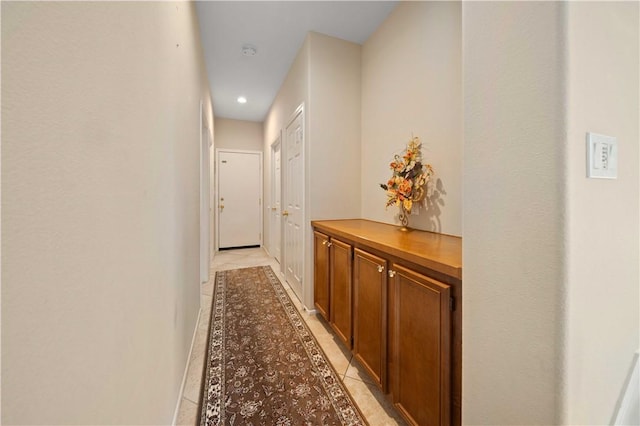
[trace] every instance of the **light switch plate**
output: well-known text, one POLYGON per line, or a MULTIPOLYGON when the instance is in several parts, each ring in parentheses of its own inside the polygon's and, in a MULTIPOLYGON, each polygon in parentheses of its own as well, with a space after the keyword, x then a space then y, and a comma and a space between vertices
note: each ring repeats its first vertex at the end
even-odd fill
POLYGON ((587 177, 592 178, 617 179, 618 155, 617 138, 610 136, 602 135, 594 133, 587 133, 587 177))

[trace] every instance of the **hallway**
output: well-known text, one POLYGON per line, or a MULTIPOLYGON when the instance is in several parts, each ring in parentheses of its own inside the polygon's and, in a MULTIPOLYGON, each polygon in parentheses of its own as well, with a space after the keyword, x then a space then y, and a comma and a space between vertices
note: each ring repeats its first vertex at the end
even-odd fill
MULTIPOLYGON (((197 408, 201 386, 202 370, 204 364, 208 326, 215 273, 222 270, 267 265, 277 272, 279 268, 279 263, 261 248, 250 248, 218 252, 215 256, 210 269, 210 281, 201 287, 201 309, 197 331, 190 359, 189 367, 176 424, 188 426, 197 424, 197 408)), ((289 286, 283 282, 288 293, 336 371, 339 375, 368 422, 372 425, 390 425, 405 424, 375 385, 371 384, 365 373, 360 371, 352 355, 339 344, 328 326, 314 314, 307 314, 289 286)), ((283 281, 282 275, 277 275, 283 281)))
MULTIPOLYGON (((449 2, 423 1, 343 2, 355 7, 388 2, 389 14, 378 22, 363 14, 343 14, 326 2, 249 2, 215 1, 123 2, 1 1, 1 114, 0 423, 6 425, 142 425, 195 424, 213 288, 205 282, 218 270, 277 263, 261 249, 220 252, 205 243, 219 240, 218 212, 223 209, 216 149, 262 151, 259 243, 290 260, 298 253, 304 306, 314 307, 313 220, 363 219, 389 225, 398 224, 398 208, 387 208, 388 194, 379 185, 395 174, 389 166, 411 136, 421 138, 425 162, 434 167, 434 184, 409 222, 414 229, 462 238, 464 296, 449 309, 460 307, 459 359, 460 411, 465 424, 612 424, 637 382, 630 378, 640 350, 640 0, 625 2, 449 2), (261 62, 280 50, 269 47, 257 31, 283 33, 295 48, 288 60, 277 59, 284 72, 267 94, 244 87, 218 89, 236 79, 253 84, 241 69, 267 74, 261 62), (341 24, 344 16, 374 24, 359 40, 316 27, 304 29, 298 40, 285 29, 301 11, 312 17, 316 7, 330 9, 328 24, 341 24), (301 209, 293 215, 304 234, 293 245, 284 232, 289 203, 301 209), (234 60, 209 61, 207 39, 219 44, 234 60), (616 165, 617 179, 592 179, 590 169, 616 165), (588 143, 594 134, 616 139, 610 151, 588 143), (208 37, 210 31, 247 29, 242 38, 208 37), (217 64, 242 65, 230 76, 212 72, 217 64), (237 8, 239 19, 227 11, 205 16, 199 8, 237 8), (289 126, 299 109, 305 114, 300 127, 289 126), (259 115, 244 115, 255 105, 265 107, 259 115), (220 101, 234 106, 228 112, 216 107, 220 101), (256 14, 255 26, 243 18, 256 14)), ((396 413, 364 378, 323 321, 303 312, 307 323, 371 424, 389 424, 396 413)), ((414 335, 397 326, 396 336, 414 335)))

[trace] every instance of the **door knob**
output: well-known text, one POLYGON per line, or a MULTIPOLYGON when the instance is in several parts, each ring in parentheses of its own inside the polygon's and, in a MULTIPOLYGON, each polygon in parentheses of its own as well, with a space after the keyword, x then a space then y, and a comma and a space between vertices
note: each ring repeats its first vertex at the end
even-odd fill
POLYGON ((289 215, 288 211, 284 210, 282 213, 282 215, 286 217, 287 216, 289 215))
POLYGON ((220 207, 220 211, 223 211, 224 207, 224 205, 220 204, 219 209, 220 207))

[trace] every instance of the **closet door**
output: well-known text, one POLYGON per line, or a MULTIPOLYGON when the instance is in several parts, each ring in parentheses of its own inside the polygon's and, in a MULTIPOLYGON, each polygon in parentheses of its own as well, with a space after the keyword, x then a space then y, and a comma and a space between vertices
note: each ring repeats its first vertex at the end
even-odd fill
POLYGON ((283 223, 284 245, 283 268, 287 282, 299 299, 303 301, 304 251, 305 244, 304 235, 305 226, 304 197, 304 183, 305 179, 304 162, 304 113, 301 105, 296 112, 284 131, 284 154, 285 161, 284 165, 283 200, 285 210, 281 213, 284 218, 283 223))

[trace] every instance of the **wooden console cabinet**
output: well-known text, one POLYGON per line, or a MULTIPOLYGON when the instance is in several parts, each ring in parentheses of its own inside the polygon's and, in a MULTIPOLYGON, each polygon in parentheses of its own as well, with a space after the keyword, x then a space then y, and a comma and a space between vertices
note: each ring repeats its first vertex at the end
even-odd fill
POLYGON ((314 291, 316 307, 365 370, 388 396, 408 423, 414 425, 461 425, 461 351, 462 289, 461 238, 420 231, 401 232, 395 226, 364 220, 349 220, 314 221, 315 251, 314 291))

